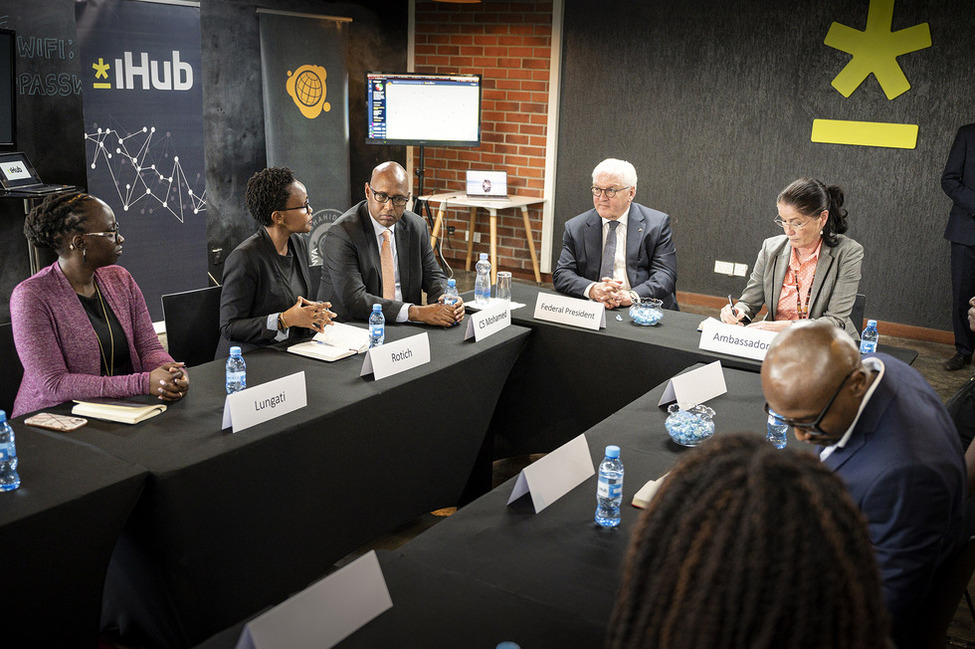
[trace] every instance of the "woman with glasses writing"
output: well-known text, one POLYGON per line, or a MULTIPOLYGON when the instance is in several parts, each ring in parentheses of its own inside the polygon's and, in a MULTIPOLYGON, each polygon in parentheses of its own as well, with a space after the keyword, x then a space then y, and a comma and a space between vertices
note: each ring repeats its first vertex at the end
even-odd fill
POLYGON ((257 232, 245 240, 227 257, 224 268, 220 313, 221 340, 215 358, 225 357, 231 345, 239 345, 245 350, 286 340, 299 341, 325 329, 334 314, 327 309, 331 304, 312 301, 306 298, 311 289, 307 244, 300 234, 310 232, 312 213, 305 186, 295 178, 291 169, 271 167, 256 173, 249 179, 244 199, 252 216, 260 226, 257 232))
POLYGON ((847 229, 847 211, 843 209, 844 195, 839 187, 826 185, 815 179, 802 178, 793 182, 780 193, 777 200, 778 216, 774 221, 785 233, 765 240, 745 289, 737 303, 722 308, 721 319, 725 323, 751 326, 772 331, 781 331, 795 321, 805 319, 822 319, 830 322, 858 338, 858 323, 853 323, 850 318, 860 280, 863 249, 859 243, 843 235, 847 229), (765 304, 769 311, 763 321, 751 322, 765 304))
POLYGON ((190 387, 187 373, 163 349, 154 330, 142 293, 128 271, 116 264, 124 242, 112 209, 103 201, 84 193, 75 191, 53 194, 27 216, 24 232, 33 245, 56 250, 58 261, 17 285, 11 296, 10 307, 14 341, 25 373, 12 411, 15 416, 74 399, 115 398, 149 394, 167 402, 181 399, 190 387))

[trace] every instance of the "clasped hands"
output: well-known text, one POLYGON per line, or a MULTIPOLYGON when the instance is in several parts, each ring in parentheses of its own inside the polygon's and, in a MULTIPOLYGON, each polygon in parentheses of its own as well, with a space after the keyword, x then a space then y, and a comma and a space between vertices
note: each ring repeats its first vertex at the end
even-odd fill
POLYGON ((189 386, 189 378, 183 363, 177 362, 163 364, 150 372, 150 387, 148 393, 156 396, 163 401, 177 401, 187 394, 189 386))
POLYGON ((320 333, 324 332, 325 326, 333 324, 332 319, 337 315, 330 311, 331 303, 312 301, 300 296, 294 305, 280 315, 283 325, 288 328, 293 327, 303 327, 320 333))
POLYGON ((607 309, 619 307, 627 307, 632 304, 632 300, 629 291, 624 290, 622 281, 613 279, 608 277, 603 277, 601 280, 593 285, 589 292, 589 297, 593 300, 602 302, 607 309))

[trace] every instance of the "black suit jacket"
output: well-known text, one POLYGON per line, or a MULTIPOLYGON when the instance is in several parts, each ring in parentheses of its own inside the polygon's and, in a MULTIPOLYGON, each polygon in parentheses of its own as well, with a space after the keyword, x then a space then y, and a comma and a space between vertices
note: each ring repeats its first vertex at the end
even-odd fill
MULTIPOLYGON (((642 298, 654 297, 662 300, 664 308, 678 309, 675 295, 676 279, 676 253, 667 214, 632 202, 627 220, 626 247, 626 270, 631 289, 642 298)), ((592 209, 566 222, 562 250, 553 278, 554 287, 559 292, 585 299, 585 290, 591 282, 598 281, 602 254, 602 221, 596 210, 592 209)))
POLYGON ((960 127, 957 133, 949 154, 941 180, 942 189, 953 201, 944 236, 949 241, 975 247, 975 123, 960 127))
POLYGON ((426 224, 421 217, 407 209, 394 228, 395 241, 403 301, 382 299, 382 276, 379 247, 365 199, 343 214, 327 231, 322 244, 323 265, 318 300, 331 302, 331 309, 342 320, 368 320, 373 304, 380 303, 387 322, 394 322, 404 303, 421 304, 421 291, 426 292, 429 303, 436 301, 443 292, 446 285, 446 278, 435 258, 426 224))
MULTIPOLYGON (((285 311, 296 303, 299 296, 293 293, 289 279, 281 270, 277 260, 277 252, 265 228, 261 227, 259 231, 242 242, 225 260, 221 295, 220 318, 221 337, 215 358, 223 358, 228 354, 230 345, 240 345, 244 351, 274 342, 277 331, 266 329, 267 315, 285 311)), ((295 266, 307 290, 310 285, 309 260, 306 241, 301 235, 291 234, 288 245, 295 260, 295 266)), ((314 335, 313 331, 302 328, 290 328, 289 340, 302 340, 314 335)))

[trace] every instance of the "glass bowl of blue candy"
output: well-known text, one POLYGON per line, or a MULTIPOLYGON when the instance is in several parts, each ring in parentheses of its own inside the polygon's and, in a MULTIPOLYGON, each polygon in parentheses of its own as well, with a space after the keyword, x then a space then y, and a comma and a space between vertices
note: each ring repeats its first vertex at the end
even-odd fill
POLYGON ((663 316, 662 301, 656 298, 642 298, 632 304, 629 309, 629 317, 635 323, 642 326, 652 326, 657 324, 663 316))
POLYGON ((668 407, 669 415, 665 421, 665 428, 674 442, 682 446, 693 447, 714 435, 715 429, 713 418, 716 412, 707 406, 699 404, 682 411, 678 404, 674 403, 668 407))

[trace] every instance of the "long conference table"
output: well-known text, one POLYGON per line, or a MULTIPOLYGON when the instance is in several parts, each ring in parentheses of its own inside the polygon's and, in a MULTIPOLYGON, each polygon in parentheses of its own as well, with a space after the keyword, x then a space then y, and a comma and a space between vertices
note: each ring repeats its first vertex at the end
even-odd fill
MULTIPOLYGON (((760 364, 697 350, 699 316, 667 311, 660 325, 645 329, 608 313, 607 328, 597 333, 534 320, 532 312, 539 288, 515 284, 513 299, 528 305, 511 313, 515 325, 478 343, 464 342, 462 331, 406 325, 386 328, 389 341, 426 331, 430 338, 431 363, 381 381, 359 378, 360 357, 327 364, 268 348, 245 354, 251 386, 304 370, 308 387, 308 407, 236 434, 220 429, 225 396, 222 360, 191 368, 191 392, 162 415, 135 426, 91 420, 86 427, 58 438, 136 467, 145 486, 120 536, 105 578, 102 624, 115 624, 155 647, 189 647, 289 596, 325 574, 338 558, 416 515, 485 493, 491 458, 551 450, 610 416, 687 365, 717 359, 755 381, 760 364)), ((0 494, 0 539, 17 533, 3 519, 4 495, 0 494)), ((18 623, 25 627, 51 619, 27 614, 18 623)), ((760 429, 763 419, 759 403, 752 429, 760 429)), ((20 419, 13 422, 17 430, 29 430, 20 419)), ((48 410, 67 413, 67 404, 48 410)), ((27 479, 19 493, 31 493, 27 479)))

